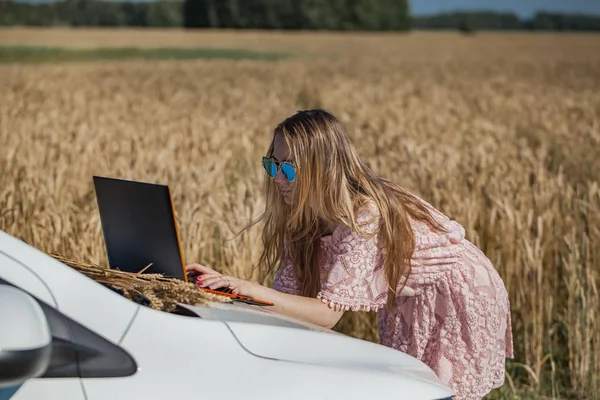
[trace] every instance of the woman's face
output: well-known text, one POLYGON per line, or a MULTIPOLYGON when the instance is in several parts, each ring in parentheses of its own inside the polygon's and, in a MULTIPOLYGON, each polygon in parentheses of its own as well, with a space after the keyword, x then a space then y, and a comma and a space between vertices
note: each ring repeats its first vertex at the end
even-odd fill
MULTIPOLYGON (((271 158, 276 161, 278 165, 282 162, 288 161, 293 163, 294 161, 292 156, 283 136, 280 134, 276 134, 274 138, 274 144, 272 156, 271 158)), ((275 177, 275 180, 278 186, 284 200, 288 204, 292 204, 293 198, 293 190, 294 186, 293 183, 287 180, 279 168, 275 177)))

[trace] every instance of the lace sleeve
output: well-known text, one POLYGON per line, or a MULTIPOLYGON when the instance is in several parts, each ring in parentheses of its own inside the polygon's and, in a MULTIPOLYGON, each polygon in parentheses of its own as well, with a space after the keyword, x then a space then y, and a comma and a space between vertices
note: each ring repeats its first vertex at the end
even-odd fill
POLYGON ((335 230, 327 249, 329 261, 329 267, 322 279, 321 290, 317 295, 324 303, 328 303, 332 308, 356 311, 362 310, 366 311, 377 310, 385 306, 387 299, 387 285, 383 273, 383 252, 379 245, 378 236, 376 232, 379 226, 379 218, 373 214, 373 208, 367 208, 357 214, 357 224, 371 236, 365 237, 345 226, 335 230))
POLYGON ((279 267, 276 273, 272 286, 272 288, 280 292, 290 294, 299 295, 300 293, 295 276, 293 265, 292 261, 291 261, 287 247, 286 247, 279 267))

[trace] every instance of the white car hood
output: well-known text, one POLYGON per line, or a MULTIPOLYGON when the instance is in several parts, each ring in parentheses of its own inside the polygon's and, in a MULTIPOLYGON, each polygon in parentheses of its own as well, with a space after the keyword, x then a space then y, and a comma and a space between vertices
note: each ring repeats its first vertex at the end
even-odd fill
POLYGON ((204 319, 224 320, 240 343, 247 351, 259 357, 309 364, 375 371, 404 376, 436 386, 448 392, 449 397, 452 393, 448 387, 442 384, 432 370, 422 362, 402 352, 374 343, 349 337, 321 327, 286 317, 258 307, 241 304, 216 304, 205 307, 197 307, 180 304, 204 319))
POLYGON ((244 322, 248 323, 292 328, 325 332, 337 335, 341 335, 340 334, 328 329, 306 322, 297 320, 271 311, 267 308, 249 305, 239 302, 231 303, 210 303, 205 306, 192 306, 180 303, 178 305, 205 319, 216 320, 228 322, 244 322))

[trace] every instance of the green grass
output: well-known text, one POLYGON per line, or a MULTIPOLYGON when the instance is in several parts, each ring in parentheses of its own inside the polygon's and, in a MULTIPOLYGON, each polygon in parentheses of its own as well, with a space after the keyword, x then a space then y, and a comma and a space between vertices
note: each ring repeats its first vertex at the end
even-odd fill
POLYGON ((85 49, 67 49, 52 47, 15 46, 0 46, 0 63, 34 63, 67 62, 109 61, 126 60, 183 60, 206 59, 226 59, 239 60, 244 59, 274 61, 288 57, 287 53, 258 52, 241 49, 182 48, 152 48, 148 49, 134 48, 107 48, 85 49))

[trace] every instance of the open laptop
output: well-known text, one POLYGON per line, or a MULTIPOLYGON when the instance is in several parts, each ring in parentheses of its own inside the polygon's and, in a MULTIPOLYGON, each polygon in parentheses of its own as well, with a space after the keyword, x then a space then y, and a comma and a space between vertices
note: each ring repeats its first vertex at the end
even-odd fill
MULTIPOLYGON (((188 282, 181 245, 170 188, 166 185, 154 184, 97 176, 93 179, 107 254, 110 268, 117 269, 128 272, 158 273, 166 277, 180 279, 188 282)), ((229 297, 233 300, 255 305, 268 306, 274 304, 234 293, 227 290, 214 290, 198 287, 202 290, 229 297)))

